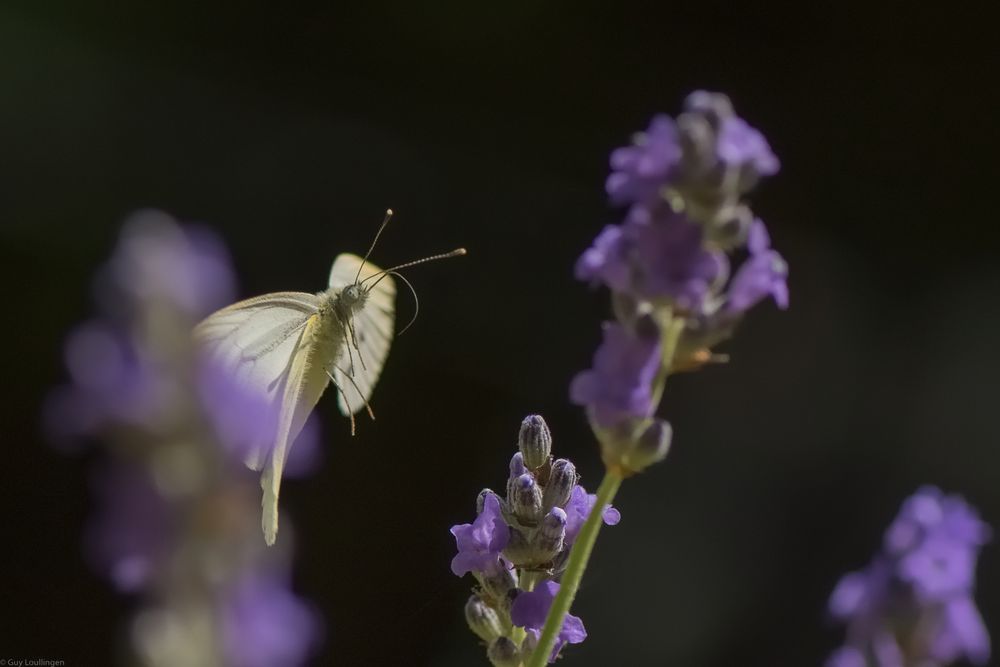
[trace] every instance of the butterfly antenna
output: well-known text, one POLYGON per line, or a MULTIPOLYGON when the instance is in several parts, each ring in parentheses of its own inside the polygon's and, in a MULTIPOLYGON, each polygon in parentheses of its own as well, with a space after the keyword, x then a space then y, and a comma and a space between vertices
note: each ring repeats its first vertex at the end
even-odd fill
POLYGON ((419 313, 419 300, 416 291, 410 282, 401 274, 395 271, 390 271, 389 273, 396 276, 406 284, 410 290, 414 298, 415 304, 415 311, 410 321, 399 331, 397 335, 402 335, 416 320, 419 313))
POLYGON ((363 268, 375 246, 382 232, 393 215, 392 209, 387 209, 385 216, 360 266, 354 282, 357 283, 363 268))
POLYGON ((362 283, 377 277, 379 279, 371 286, 366 289, 372 289, 388 274, 398 271, 399 269, 406 268, 425 263, 442 259, 466 255, 468 251, 464 248, 458 248, 449 252, 430 256, 417 260, 405 263, 386 269, 367 277, 362 283))

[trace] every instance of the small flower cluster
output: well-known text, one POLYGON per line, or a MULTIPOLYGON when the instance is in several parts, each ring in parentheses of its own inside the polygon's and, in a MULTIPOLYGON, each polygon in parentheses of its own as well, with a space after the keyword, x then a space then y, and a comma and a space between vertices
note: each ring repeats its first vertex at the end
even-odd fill
POLYGON ((764 223, 754 216, 743 197, 764 177, 777 173, 779 164, 763 135, 735 114, 726 95, 698 91, 687 98, 684 112, 675 120, 663 115, 655 117, 646 131, 637 135, 632 145, 614 150, 606 189, 614 204, 628 206, 623 224, 606 226, 576 264, 577 279, 609 287, 617 321, 604 324, 604 341, 595 355, 593 368, 576 376, 569 388, 572 402, 585 406, 603 447, 605 463, 627 475, 665 457, 667 441, 656 438, 669 428, 651 421, 667 373, 694 367, 712 358, 711 347, 727 338, 748 310, 769 296, 783 309, 788 305, 787 264, 772 247, 764 223), (650 450, 635 447, 641 434, 655 425, 655 432, 646 437, 647 444, 663 444, 650 450), (730 255, 747 255, 733 274, 730 255))
POLYGON ((964 658, 975 664, 986 664, 990 656, 990 640, 973 598, 976 563, 979 550, 990 538, 990 529, 967 503, 958 496, 944 495, 938 488, 924 487, 904 502, 899 514, 885 533, 882 549, 866 569, 845 575, 835 588, 829 603, 831 615, 847 624, 847 642, 827 660, 826 667, 944 667, 964 658))
MULTIPOLYGON (((88 530, 86 552, 92 562, 123 592, 141 594, 145 603, 132 621, 131 639, 137 663, 152 666, 212 664, 252 667, 302 664, 318 643, 321 625, 315 611, 289 589, 290 550, 266 549, 259 535, 257 483, 241 464, 253 440, 269 430, 273 415, 261 397, 247 394, 229 375, 205 361, 195 348, 191 333, 194 324, 210 311, 232 300, 234 280, 223 244, 205 229, 181 227, 163 213, 140 212, 126 224, 116 251, 96 282, 101 316, 77 328, 68 338, 65 353, 71 383, 52 392, 47 409, 47 427, 54 438, 67 444, 93 438, 107 445, 108 460, 94 482, 99 509, 88 530)), ((300 472, 308 466, 317 446, 315 437, 300 440, 296 462, 300 472)))
MULTIPOLYGON (((472 572, 479 584, 464 609, 469 627, 487 644, 487 656, 495 667, 517 667, 530 656, 559 586, 557 580, 564 570, 569 550, 597 499, 577 483, 578 477, 574 465, 567 459, 551 459, 552 436, 542 416, 533 415, 523 419, 518 440, 519 451, 511 459, 505 499, 486 488, 477 499, 477 517, 473 523, 453 526, 450 532, 455 536, 458 552, 450 566, 456 577, 472 572)), ((549 661, 554 661, 564 645, 582 642, 587 634, 579 617, 567 615, 549 661)), ((603 521, 614 526, 621 519, 618 511, 610 506, 603 509, 603 521)))

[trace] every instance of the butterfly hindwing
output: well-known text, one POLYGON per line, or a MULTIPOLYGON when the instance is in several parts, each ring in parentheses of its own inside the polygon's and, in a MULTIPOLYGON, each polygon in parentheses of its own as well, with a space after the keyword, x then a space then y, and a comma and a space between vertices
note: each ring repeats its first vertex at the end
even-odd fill
MULTIPOLYGON (((371 287, 364 306, 354 314, 351 324, 357 345, 354 350, 350 330, 345 333, 346 343, 353 348, 340 354, 337 366, 333 372, 335 379, 341 390, 338 394, 338 404, 342 413, 346 415, 355 414, 362 410, 370 398, 386 359, 394 333, 394 309, 396 289, 392 276, 385 275, 372 281, 365 287, 371 287)), ((329 286, 335 293, 354 283, 360 269, 360 281, 381 272, 377 266, 367 263, 362 267, 362 258, 352 254, 341 254, 336 259, 331 270, 329 286)))

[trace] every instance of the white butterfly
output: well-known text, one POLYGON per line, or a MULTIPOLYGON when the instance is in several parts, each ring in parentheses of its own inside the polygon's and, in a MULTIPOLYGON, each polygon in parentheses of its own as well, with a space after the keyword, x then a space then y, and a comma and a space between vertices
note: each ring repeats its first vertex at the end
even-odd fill
MULTIPOLYGON (((195 335, 226 368, 232 372, 240 384, 265 396, 277 413, 277 431, 265 434, 246 458, 247 466, 262 471, 262 527, 267 544, 274 544, 278 527, 278 500, 282 471, 289 449, 331 379, 337 385, 340 412, 352 417, 367 405, 393 339, 395 284, 390 274, 397 269, 435 259, 466 254, 462 249, 402 265, 384 271, 353 254, 339 254, 332 267, 327 290, 317 293, 279 292, 244 300, 215 312, 196 327, 195 335)), ((388 211, 379 233, 392 214, 388 211)))

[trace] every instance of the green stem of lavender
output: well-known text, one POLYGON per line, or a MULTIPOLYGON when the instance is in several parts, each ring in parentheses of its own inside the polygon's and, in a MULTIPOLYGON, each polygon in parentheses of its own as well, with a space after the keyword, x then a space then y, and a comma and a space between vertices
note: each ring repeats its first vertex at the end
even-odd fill
POLYGON ((579 533, 572 548, 566 569, 561 580, 560 588, 551 606, 537 646, 534 650, 526 667, 542 667, 547 664, 548 658, 553 649, 564 619, 570 608, 577 592, 603 521, 602 517, 604 509, 613 499, 623 479, 617 472, 609 470, 605 475, 596 493, 597 497, 595 504, 579 533))
MULTIPOLYGON (((537 645, 525 667, 544 667, 547 663, 566 615, 569 611, 576 595, 603 521, 603 511, 612 501, 624 479, 619 468, 609 467, 596 493, 596 500, 572 547, 566 569, 561 579, 560 588, 551 606, 537 645)), ((659 323, 663 332, 663 364, 654 385, 653 396, 653 406, 658 405, 665 387, 666 379, 670 373, 679 340, 684 328, 684 320, 667 311, 662 313, 659 323)))

